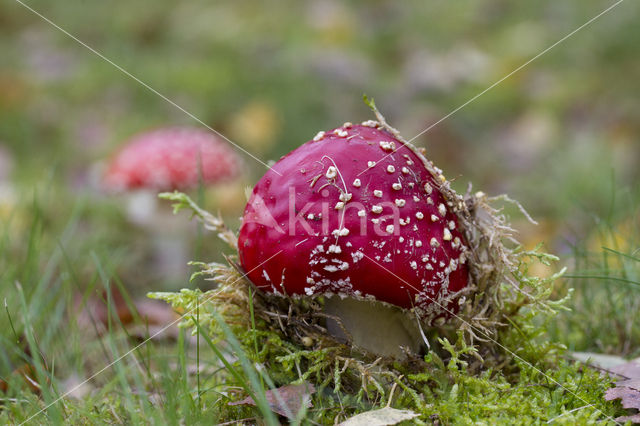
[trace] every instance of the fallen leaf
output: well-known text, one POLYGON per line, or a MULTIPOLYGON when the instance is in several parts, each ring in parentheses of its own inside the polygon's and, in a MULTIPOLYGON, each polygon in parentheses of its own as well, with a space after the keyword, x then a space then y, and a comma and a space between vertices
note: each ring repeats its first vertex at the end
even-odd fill
MULTIPOLYGON (((289 385, 266 391, 265 396, 268 404, 272 411, 284 417, 290 417, 290 412, 294 417, 304 405, 308 408, 313 406, 310 400, 310 395, 315 393, 315 387, 311 384, 306 382, 298 385, 289 385)), ((229 402, 228 405, 246 405, 257 406, 256 402, 250 396, 243 400, 235 402, 229 402)))
POLYGON ((628 409, 631 408, 640 409, 640 393, 636 390, 630 388, 624 387, 616 387, 608 389, 605 393, 605 400, 610 401, 616 399, 621 399, 623 407, 628 409))
MULTIPOLYGON (((630 362, 626 362, 606 369, 608 371, 622 378, 615 382, 615 387, 608 389, 605 394, 605 400, 610 401, 616 399, 620 399, 623 407, 627 409, 635 409, 640 410, 640 360, 637 359, 630 362)), ((622 422, 630 421, 634 423, 640 423, 640 413, 636 413, 629 416, 621 416, 615 420, 622 422)))
POLYGON ((621 422, 625 422, 629 421, 633 423, 634 424, 640 424, 640 413, 637 414, 629 416, 623 416, 616 418, 616 421, 621 422))
POLYGON ((401 410, 388 407, 359 414, 348 419, 341 423, 340 426, 381 426, 394 425, 400 422, 413 419, 420 415, 410 410, 401 410))
POLYGON ((640 361, 636 360, 629 362, 607 369, 615 374, 625 377, 629 379, 634 379, 632 378, 640 379, 640 361))
POLYGON ((628 361, 621 357, 613 355, 604 354, 589 352, 573 352, 569 354, 572 358, 582 362, 588 365, 590 365, 607 370, 614 367, 627 363, 628 361))
POLYGON ((180 331, 176 320, 180 317, 168 304, 157 300, 143 299, 138 299, 133 302, 143 323, 138 324, 132 323, 130 327, 130 334, 139 338, 144 339, 147 335, 152 336, 157 335, 158 338, 168 338, 177 339, 180 331))
POLYGON ((629 379, 616 382, 616 386, 619 387, 626 387, 631 388, 635 390, 640 391, 640 378, 635 378, 633 379, 629 379))
MULTIPOLYGON (((116 314, 118 318, 111 318, 112 325, 118 327, 118 321, 126 327, 133 336, 145 338, 147 333, 151 335, 169 325, 179 317, 168 304, 158 301, 145 298, 132 301, 135 312, 130 308, 121 292, 115 286, 111 291, 112 313, 116 314)), ((76 319, 79 327, 88 330, 95 330, 99 336, 108 330, 110 314, 107 303, 108 295, 104 290, 100 296, 91 296, 83 303, 81 294, 76 295, 75 299, 76 319)), ((177 324, 162 331, 162 337, 176 338, 179 332, 177 324)))

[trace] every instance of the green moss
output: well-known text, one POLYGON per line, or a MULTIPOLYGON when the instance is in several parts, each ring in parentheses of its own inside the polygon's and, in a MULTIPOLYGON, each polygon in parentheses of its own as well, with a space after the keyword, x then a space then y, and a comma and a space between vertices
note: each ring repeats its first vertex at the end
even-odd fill
POLYGON ((417 423, 472 424, 534 424, 551 421, 562 424, 579 424, 611 421, 619 413, 619 406, 603 399, 604 391, 611 386, 610 380, 583 365, 567 360, 565 346, 548 340, 547 325, 566 304, 569 295, 560 300, 551 300, 553 284, 561 274, 540 278, 529 273, 535 263, 548 265, 558 258, 538 251, 516 251, 517 264, 510 274, 528 293, 518 292, 506 281, 500 291, 510 293, 497 316, 503 322, 488 333, 475 333, 484 340, 470 341, 465 330, 438 329, 430 352, 425 356, 399 360, 378 358, 374 355, 357 351, 313 330, 313 308, 307 302, 269 298, 253 289, 234 267, 217 264, 200 264, 202 274, 212 277, 219 283, 218 288, 207 292, 185 289, 178 293, 154 293, 149 296, 169 301, 179 312, 186 313, 183 326, 192 328, 194 333, 205 330, 220 348, 228 347, 237 361, 233 365, 235 377, 212 383, 229 397, 210 400, 223 419, 238 419, 251 415, 252 408, 228 406, 227 401, 246 398, 246 392, 233 391, 239 385, 256 393, 263 393, 268 388, 306 381, 315 384, 317 391, 312 397, 313 407, 306 413, 309 419, 323 424, 345 419, 356 414, 389 405, 395 408, 409 409, 421 414, 417 423), (261 376, 261 388, 251 385, 247 364, 259 366, 249 373, 261 376), (198 307, 198 328, 192 315, 198 307), (282 302, 289 310, 284 314, 282 302), (238 379, 237 372, 245 375, 238 379))

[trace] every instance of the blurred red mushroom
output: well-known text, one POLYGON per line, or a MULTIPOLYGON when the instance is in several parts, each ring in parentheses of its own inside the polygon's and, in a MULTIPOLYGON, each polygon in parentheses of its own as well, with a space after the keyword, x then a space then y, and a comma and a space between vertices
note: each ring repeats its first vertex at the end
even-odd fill
POLYGON ((140 134, 129 141, 116 155, 109 165, 104 176, 104 183, 108 190, 118 191, 138 189, 149 189, 157 191, 164 191, 176 189, 185 190, 197 187, 200 181, 205 185, 215 183, 235 177, 239 171, 239 159, 228 145, 213 134, 203 130, 184 127, 164 128, 140 134))
POLYGON ((169 208, 163 209, 158 208, 157 194, 164 191, 193 189, 201 185, 209 185, 231 180, 240 174, 241 161, 230 146, 215 135, 205 130, 186 127, 168 127, 142 133, 134 137, 123 146, 108 163, 102 178, 102 186, 109 192, 127 194, 127 215, 129 220, 150 230, 155 237, 157 271, 164 277, 171 279, 183 279, 188 258, 185 237, 188 229, 181 229, 178 221, 173 218, 169 208))

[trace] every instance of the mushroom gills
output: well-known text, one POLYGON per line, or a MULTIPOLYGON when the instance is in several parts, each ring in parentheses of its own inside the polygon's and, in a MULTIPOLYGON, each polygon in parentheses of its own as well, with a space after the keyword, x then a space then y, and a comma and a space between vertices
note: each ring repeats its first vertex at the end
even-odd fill
POLYGON ((349 343, 349 339, 343 328, 351 335, 351 344, 372 353, 384 356, 390 356, 401 358, 405 356, 405 352, 400 348, 403 347, 414 353, 419 353, 426 346, 417 324, 417 319, 405 313, 399 308, 375 301, 361 300, 348 297, 344 298, 335 296, 325 298, 324 311, 327 315, 339 318, 341 323, 328 317, 326 325, 328 332, 339 340, 349 343))

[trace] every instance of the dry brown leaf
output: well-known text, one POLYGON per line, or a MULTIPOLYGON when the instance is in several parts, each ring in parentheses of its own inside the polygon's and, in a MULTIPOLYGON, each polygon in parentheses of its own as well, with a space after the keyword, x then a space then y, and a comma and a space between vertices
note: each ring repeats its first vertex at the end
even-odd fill
MULTIPOLYGON (((131 334, 138 337, 145 337, 148 328, 148 333, 152 334, 175 321, 179 317, 168 304, 155 300, 151 300, 146 298, 133 300, 135 311, 130 310, 125 298, 117 288, 112 288, 111 293, 112 312, 116 313, 118 320, 112 318, 112 325, 117 325, 118 321, 129 329, 131 334)), ((106 291, 103 291, 100 297, 95 296, 89 297, 83 304, 81 295, 77 295, 75 299, 75 307, 78 312, 76 317, 79 327, 88 330, 96 330, 99 335, 103 334, 107 329, 109 324, 109 311, 106 301, 108 297, 106 291)), ((177 337, 179 331, 176 324, 163 331, 163 337, 177 337)))
MULTIPOLYGON (((289 385, 271 390, 266 390, 265 395, 266 399, 269 406, 273 412, 285 417, 289 417, 290 413, 295 417, 305 403, 308 409, 313 406, 310 400, 310 395, 315 393, 315 387, 311 384, 306 382, 298 385, 289 385)), ((229 405, 248 405, 255 406, 257 405, 252 397, 248 397, 243 400, 235 402, 229 402, 229 405)))
POLYGON ((628 361, 620 356, 590 352, 570 352, 569 355, 574 359, 584 363, 591 366, 609 371, 611 368, 627 363, 628 361))
POLYGON ((640 413, 637 414, 629 416, 623 416, 616 418, 616 421, 621 422, 625 422, 629 421, 633 423, 634 424, 640 424, 640 413))
POLYGON ((383 426, 394 425, 400 422, 414 419, 420 415, 410 410, 401 410, 388 407, 384 408, 370 411, 359 414, 348 419, 338 425, 341 426, 383 426))
POLYGON ((161 301, 146 298, 142 299, 138 299, 134 301, 135 306, 142 320, 150 325, 165 325, 170 323, 179 317, 171 308, 169 305, 161 301))
POLYGON ((640 391, 640 378, 636 378, 632 379, 629 379, 616 382, 616 386, 619 387, 625 387, 633 389, 637 391, 640 391))
MULTIPOLYGON (((615 383, 615 387, 611 388, 606 391, 604 399, 610 401, 616 399, 620 399, 623 407, 627 409, 635 409, 640 410, 640 362, 636 360, 609 368, 606 370, 625 379, 619 380, 615 383)), ((634 423, 640 423, 640 413, 636 413, 629 416, 618 417, 616 420, 622 422, 630 421, 634 423)))
POLYGON ((608 389, 605 393, 605 400, 610 401, 616 399, 621 399, 623 407, 628 409, 633 408, 640 410, 640 392, 636 390, 630 388, 624 387, 616 387, 608 389))
POLYGON ((629 379, 640 379, 640 361, 636 360, 622 364, 616 366, 608 369, 608 370, 617 375, 625 377, 629 379))
POLYGON ((179 317, 168 304, 157 300, 143 299, 139 299, 134 302, 142 323, 136 325, 132 323, 130 329, 130 333, 135 336, 141 338, 146 338, 148 334, 150 336, 158 335, 158 337, 177 339, 180 330, 176 321, 179 317))

